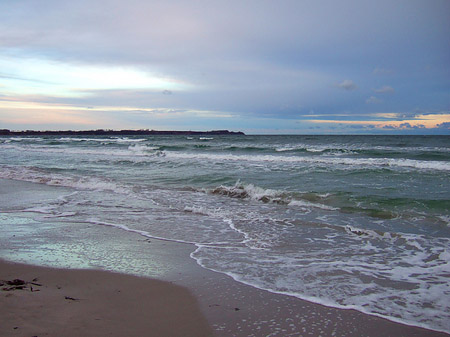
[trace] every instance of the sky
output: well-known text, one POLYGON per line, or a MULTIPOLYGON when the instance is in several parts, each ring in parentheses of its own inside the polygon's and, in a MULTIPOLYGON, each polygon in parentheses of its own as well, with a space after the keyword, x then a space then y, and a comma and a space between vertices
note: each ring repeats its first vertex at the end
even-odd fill
POLYGON ((126 0, 0 0, 0 129, 23 130, 149 129, 162 130, 202 130, 225 129, 257 134, 450 134, 450 0, 342 0, 216 1, 126 0))

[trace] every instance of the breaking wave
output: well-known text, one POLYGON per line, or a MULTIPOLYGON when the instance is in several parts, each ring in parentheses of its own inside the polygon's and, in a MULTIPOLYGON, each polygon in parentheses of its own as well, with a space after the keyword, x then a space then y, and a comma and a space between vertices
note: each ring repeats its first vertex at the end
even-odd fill
POLYGON ((358 158, 336 157, 317 157, 295 156, 257 155, 212 154, 208 153, 193 153, 171 152, 166 153, 168 159, 190 159, 216 161, 235 161, 250 162, 295 163, 321 164, 328 165, 340 165, 345 166, 353 170, 357 168, 396 168, 394 167, 428 170, 450 171, 450 163, 442 161, 426 161, 407 159, 379 158, 358 158))
POLYGON ((327 210, 338 210, 338 208, 318 203, 314 203, 304 199, 300 199, 295 193, 271 189, 267 189, 251 184, 245 184, 239 181, 234 186, 227 186, 221 185, 208 191, 208 193, 226 196, 233 198, 246 199, 263 202, 264 203, 272 203, 291 206, 312 207, 327 210))
POLYGON ((13 167, 2 165, 0 171, 0 178, 23 181, 54 186, 70 187, 76 189, 110 191, 122 194, 128 194, 132 192, 129 188, 125 186, 108 179, 100 177, 85 177, 65 175, 53 172, 51 173, 41 169, 33 167, 13 167))

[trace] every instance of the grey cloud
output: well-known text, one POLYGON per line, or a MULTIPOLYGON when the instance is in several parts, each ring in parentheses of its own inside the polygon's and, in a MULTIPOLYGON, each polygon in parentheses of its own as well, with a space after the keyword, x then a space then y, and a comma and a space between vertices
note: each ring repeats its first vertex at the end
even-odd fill
POLYGON ((385 129, 390 130, 395 130, 396 128, 395 126, 388 124, 389 125, 385 125, 381 128, 385 129))
POLYGON ((399 125, 399 128, 408 129, 424 129, 425 127, 425 125, 421 124, 416 125, 412 126, 410 123, 406 122, 407 123, 403 123, 399 125))
POLYGON ((375 89, 373 90, 377 93, 385 94, 386 93, 394 93, 395 91, 395 89, 390 86, 384 85, 386 86, 383 86, 377 89, 375 89))
POLYGON ((427 110, 417 109, 415 109, 409 112, 400 112, 396 113, 396 115, 397 119, 401 120, 402 119, 410 119, 415 118, 422 115, 424 116, 429 115, 433 115, 450 114, 450 111, 446 110, 439 111, 427 110))
POLYGON ((406 33, 417 24, 416 20, 398 20, 398 14, 416 13, 417 7, 431 7, 423 5, 404 6, 381 0, 375 4, 367 1, 354 2, 344 1, 337 6, 334 1, 285 1, 282 5, 269 1, 236 1, 203 3, 195 1, 156 1, 145 2, 134 0, 125 2, 117 0, 84 0, 69 2, 50 0, 40 1, 38 5, 31 2, 26 6, 15 5, 16 1, 5 1, 4 17, 0 17, 8 29, 0 33, 2 42, 16 46, 54 48, 58 51, 66 50, 64 57, 79 57, 108 59, 112 61, 153 62, 166 63, 177 62, 180 58, 186 61, 222 57, 263 57, 270 55, 273 61, 287 57, 299 60, 308 55, 334 60, 338 57, 359 59, 351 53, 360 45, 358 52, 382 50, 377 44, 398 43, 395 32, 406 33), (366 42, 369 31, 372 46, 366 42), (375 25, 377 34, 373 34, 375 25), (328 53, 330 47, 334 53, 328 53), (5 15, 12 12, 16 15, 5 15))
POLYGON ((450 122, 444 122, 442 123, 437 125, 437 128, 441 129, 448 130, 450 131, 450 122))
POLYGON ((382 103, 382 100, 374 96, 372 96, 370 97, 366 100, 367 105, 368 104, 377 104, 382 103))
POLYGON ((357 89, 359 87, 351 80, 345 80, 343 81, 337 85, 338 87, 349 91, 357 89))
MULTIPOLYGON (((171 95, 163 87, 154 92, 125 92, 123 97, 116 93, 98 92, 86 104, 134 104, 141 106, 206 109, 267 115, 272 114, 282 118, 298 112, 276 110, 280 106, 302 106, 319 114, 324 112, 332 114, 351 109, 371 112, 375 108, 365 104, 365 99, 371 93, 363 88, 379 88, 375 80, 389 74, 389 84, 400 89, 402 80, 395 77, 403 69, 410 70, 409 66, 445 58, 449 51, 446 42, 450 34, 447 14, 450 6, 448 0, 436 0, 433 6, 419 0, 342 1, 338 4, 334 1, 288 0, 278 3, 267 0, 259 0, 218 2, 153 0, 147 2, 139 0, 89 0, 69 1, 49 0, 33 1, 1 0, 0 5, 0 54, 9 53, 15 57, 31 56, 71 63, 136 67, 142 70, 192 85, 190 89, 171 95), (359 89, 350 95, 343 95, 335 87, 348 91, 359 89), (329 85, 350 77, 335 86, 329 85), (373 70, 375 76, 367 76, 373 70)), ((417 106, 428 108, 428 100, 422 105, 418 98, 412 107, 410 97, 402 98, 398 98, 396 111, 408 111, 417 106)), ((448 88, 448 78, 422 81, 416 73, 414 79, 430 88, 448 88)), ((434 69, 448 69, 448 61, 441 64, 433 64, 434 69)), ((411 91, 411 96, 418 97, 418 89, 411 91)))

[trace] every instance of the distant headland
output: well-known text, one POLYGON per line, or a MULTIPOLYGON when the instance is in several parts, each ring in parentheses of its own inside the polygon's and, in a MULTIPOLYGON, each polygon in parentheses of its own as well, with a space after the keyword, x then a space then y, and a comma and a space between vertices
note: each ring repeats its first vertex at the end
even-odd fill
POLYGON ((88 136, 97 135, 107 136, 144 135, 185 135, 190 136, 201 135, 246 135, 242 132, 237 132, 226 130, 197 131, 162 131, 143 129, 145 130, 106 130, 102 129, 92 130, 82 130, 76 131, 72 130, 58 131, 39 131, 35 130, 17 131, 11 131, 7 129, 0 129, 0 135, 7 136, 50 136, 54 135, 65 136, 83 136, 90 135, 88 136))

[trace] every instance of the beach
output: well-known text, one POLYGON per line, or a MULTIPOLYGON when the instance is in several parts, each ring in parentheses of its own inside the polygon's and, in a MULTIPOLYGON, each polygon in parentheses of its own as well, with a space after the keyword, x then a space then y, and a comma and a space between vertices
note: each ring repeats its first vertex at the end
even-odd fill
POLYGON ((179 276, 174 282, 163 281, 103 271, 58 269, 0 261, 0 279, 3 284, 0 289, 0 336, 193 336, 369 336, 449 336, 444 333, 399 324, 352 310, 344 310, 326 307, 292 297, 274 294, 238 283, 228 277, 206 271, 199 270, 179 276), (6 281, 22 280, 26 284, 18 286, 7 285, 6 281), (173 283, 183 283, 190 286, 189 290, 173 283))
POLYGON ((201 138, 180 136, 116 137, 5 137, 0 139, 0 252, 0 280, 11 281, 18 279, 28 282, 24 289, 0 290, 1 298, 0 333, 6 336, 25 331, 24 335, 66 335, 65 325, 95 335, 130 335, 134 331, 139 335, 180 335, 156 330, 155 326, 186 330, 181 335, 187 336, 194 321, 200 330, 192 330, 192 335, 231 336, 449 336, 448 304, 449 238, 448 212, 449 152, 447 138, 392 137, 388 139, 378 137, 224 136, 201 138), (125 330, 112 328, 119 319, 125 330), (183 310, 192 311, 194 316, 186 316, 183 310), (189 319, 174 319, 180 315, 189 319))
MULTIPOLYGON (((76 258, 70 230, 71 224, 59 226, 64 235, 58 237, 60 245, 53 243, 51 251, 45 244, 34 242, 41 240, 34 231, 29 232, 29 224, 15 221, 13 230, 3 223, 0 241, 0 279, 3 284, 0 288, 0 336, 210 336, 222 337, 269 336, 419 336, 450 336, 444 333, 398 323, 354 310, 339 309, 260 289, 236 281, 230 276, 202 268, 190 256, 196 249, 195 245, 156 239, 139 239, 136 233, 114 229, 120 236, 120 243, 113 234, 114 245, 108 242, 111 238, 106 237, 103 227, 89 228, 90 237, 84 239, 85 256, 76 258), (114 257, 119 254, 123 260, 112 267, 105 258, 103 266, 94 261, 94 249, 86 242, 93 241, 99 250, 108 249, 108 254, 114 257), (5 282, 19 279, 26 282, 23 289, 16 289, 5 282), (80 270, 72 266, 82 266, 81 260, 86 260, 90 255, 92 265, 80 270), (127 263, 144 251, 136 265, 127 263)), ((2 204, 12 209, 24 201, 29 202, 49 194, 48 186, 0 179, 0 191, 8 190, 8 197, 0 193, 2 204)), ((44 241, 56 241, 51 235, 55 228, 37 228, 43 231, 44 241)), ((1 216, 11 216, 10 212, 1 216)))
POLYGON ((211 329, 200 311, 196 300, 187 289, 164 282, 114 273, 89 270, 63 270, 8 263, 0 260, 1 297, 0 302, 0 336, 124 336, 211 336, 211 329), (14 280, 21 285, 9 285, 5 282, 14 284, 14 280))
POLYGON ((26 1, 0 0, 0 337, 151 336, 172 337, 450 337, 450 80, 449 72, 450 0, 420 1, 226 1, 134 0, 26 1))

